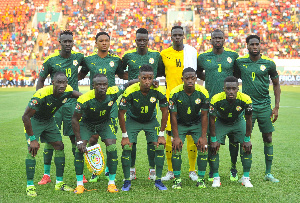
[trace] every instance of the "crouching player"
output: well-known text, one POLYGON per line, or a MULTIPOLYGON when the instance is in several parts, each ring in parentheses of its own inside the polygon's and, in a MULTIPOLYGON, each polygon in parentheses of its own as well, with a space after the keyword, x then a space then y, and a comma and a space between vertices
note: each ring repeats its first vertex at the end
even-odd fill
POLYGON ((40 137, 42 143, 46 142, 51 144, 55 151, 55 156, 54 160, 56 167, 56 181, 55 190, 72 191, 74 190, 63 182, 63 177, 65 162, 64 146, 62 140, 61 134, 57 126, 53 116, 58 109, 66 102, 68 98, 77 98, 82 94, 72 89, 72 87, 68 85, 68 81, 66 75, 62 72, 56 72, 53 77, 52 85, 39 89, 33 96, 25 110, 24 114, 22 118, 26 132, 25 135, 28 142, 28 152, 26 159, 27 188, 26 191, 27 195, 33 197, 37 196, 36 189, 33 182, 36 162, 35 157, 40 146, 38 142, 40 137))
POLYGON ((249 174, 251 166, 252 160, 252 156, 251 152, 252 146, 250 139, 252 128, 252 102, 251 98, 247 95, 237 91, 239 90, 237 77, 229 76, 224 81, 224 92, 214 95, 211 100, 209 122, 210 122, 211 142, 212 158, 211 156, 213 176, 214 178, 213 182, 212 187, 220 187, 221 183, 218 171, 219 165, 219 156, 218 151, 220 147, 220 144, 225 144, 225 139, 226 135, 234 137, 234 141, 241 143, 241 147, 240 152, 243 168, 243 176, 240 181, 246 187, 253 187, 250 181, 249 174), (245 115, 246 121, 245 120, 243 115, 245 115))
POLYGON ((175 179, 172 188, 177 189, 181 189, 181 177, 180 179, 182 161, 181 156, 182 148, 186 135, 191 135, 198 150, 197 162, 198 168, 198 178, 196 186, 200 188, 205 188, 204 176, 205 174, 207 163, 207 140, 206 136, 208 123, 207 113, 209 108, 209 95, 207 90, 203 87, 195 83, 197 79, 195 70, 191 68, 185 68, 182 73, 182 79, 184 83, 174 88, 170 94, 169 107, 173 141, 173 145, 172 162, 175 179))

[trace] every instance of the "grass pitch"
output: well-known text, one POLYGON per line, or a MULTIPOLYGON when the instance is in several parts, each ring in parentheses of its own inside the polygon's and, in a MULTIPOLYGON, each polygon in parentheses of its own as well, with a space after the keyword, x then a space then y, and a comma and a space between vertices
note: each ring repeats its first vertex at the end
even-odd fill
MULTIPOLYGON (((55 166, 52 162, 51 173, 52 183, 41 186, 37 184, 43 176, 43 158, 42 153, 44 145, 42 144, 37 156, 37 162, 34 182, 38 196, 35 198, 27 197, 25 192, 26 186, 25 159, 27 149, 21 117, 29 100, 33 95, 35 88, 12 88, 0 89, 0 130, 1 145, 0 150, 0 184, 0 202, 107 202, 221 202, 299 202, 300 183, 299 179, 300 169, 299 134, 300 106, 300 86, 281 86, 282 92, 278 120, 275 124, 275 131, 273 135, 274 153, 272 172, 281 183, 270 183, 263 180, 265 168, 262 139, 256 123, 252 133, 253 155, 253 161, 250 175, 253 188, 246 188, 238 183, 233 183, 229 181, 230 159, 228 148, 228 141, 220 150, 220 174, 222 184, 220 188, 212 188, 208 181, 206 190, 195 187, 196 182, 191 181, 188 177, 188 164, 186 144, 183 149, 182 180, 182 190, 172 190, 172 181, 164 182, 168 189, 167 191, 159 191, 153 187, 155 182, 148 180, 148 164, 146 152, 146 142, 142 132, 138 138, 136 167, 137 171, 137 179, 132 181, 132 187, 130 191, 110 194, 106 191, 107 181, 102 173, 99 182, 85 184, 86 188, 96 190, 77 195, 72 192, 54 191, 55 179, 55 166)), ((76 188, 76 180, 70 141, 66 136, 62 138, 65 145, 66 163, 64 181, 72 187, 76 188)), ((119 129, 117 142, 119 161, 116 185, 120 190, 122 186, 123 175, 120 158, 121 154, 121 134, 119 129)), ((240 158, 237 163, 240 178, 242 175, 242 168, 240 158)), ((84 173, 88 180, 91 174, 85 167, 84 173)), ((80 87, 81 92, 86 92, 89 87, 80 87)), ((163 176, 167 171, 167 166, 165 161, 163 176)), ((102 148, 105 152, 105 146, 101 143, 102 148)), ((274 95, 271 89, 269 94, 274 95)))

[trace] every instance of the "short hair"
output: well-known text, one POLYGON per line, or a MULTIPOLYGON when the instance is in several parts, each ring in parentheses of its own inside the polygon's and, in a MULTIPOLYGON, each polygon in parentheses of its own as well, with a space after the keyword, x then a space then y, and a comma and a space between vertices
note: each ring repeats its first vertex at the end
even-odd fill
POLYGON ((99 73, 93 76, 93 80, 98 77, 101 78, 99 77, 103 77, 107 78, 107 76, 106 75, 102 73, 99 73))
POLYGON ((189 67, 187 68, 186 68, 182 71, 182 75, 183 77, 184 73, 191 72, 197 73, 196 72, 193 68, 189 67))
POLYGON ((73 33, 69 30, 65 30, 60 33, 60 37, 63 35, 72 35, 73 37, 73 33))
POLYGON ((148 30, 144 28, 139 28, 136 32, 136 36, 138 33, 143 34, 147 34, 148 36, 148 30))
POLYGON ((99 32, 95 35, 97 36, 95 38, 96 42, 99 36, 104 35, 108 36, 109 40, 110 38, 110 37, 108 33, 104 32, 99 32))
POLYGON ((58 76, 62 76, 61 75, 66 77, 66 74, 64 72, 60 71, 59 71, 55 73, 54 72, 53 79, 54 81, 58 76))
POLYGON ((224 32, 222 30, 218 29, 214 30, 211 34, 211 38, 213 35, 213 33, 221 32, 223 35, 224 37, 224 32))
POLYGON ((173 26, 171 30, 171 32, 175 29, 179 29, 183 30, 183 27, 181 26, 175 25, 177 26, 173 26))
POLYGON ((149 64, 145 64, 141 66, 139 70, 140 74, 142 72, 153 72, 153 70, 152 66, 148 65, 149 64))
POLYGON ((260 43, 260 37, 257 35, 249 35, 246 39, 246 43, 248 44, 251 39, 255 38, 259 40, 260 43))
POLYGON ((232 76, 229 76, 225 78, 224 83, 229 82, 237 82, 238 84, 238 79, 236 77, 232 76))

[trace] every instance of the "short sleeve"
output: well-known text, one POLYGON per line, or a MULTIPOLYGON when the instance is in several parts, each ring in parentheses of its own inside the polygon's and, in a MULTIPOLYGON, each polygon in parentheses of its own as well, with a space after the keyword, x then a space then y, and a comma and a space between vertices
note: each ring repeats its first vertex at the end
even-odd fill
POLYGON ((127 64, 128 66, 127 62, 128 64, 128 59, 127 54, 124 54, 122 58, 122 69, 125 70, 127 69, 127 64))
POLYGON ((197 59, 197 71, 198 71, 202 72, 204 69, 204 67, 202 63, 202 55, 200 54, 197 59))
POLYGON ((81 72, 86 73, 88 73, 90 71, 87 65, 87 57, 85 57, 82 62, 81 64, 82 68, 81 67, 81 72))
POLYGON ((126 90, 123 94, 123 95, 120 101, 119 108, 119 109, 123 110, 127 110, 129 107, 130 103, 132 99, 132 94, 129 94, 127 97, 125 96, 126 90))
POLYGON ((276 79, 278 76, 279 78, 278 73, 276 69, 276 65, 274 61, 271 61, 270 64, 270 69, 268 70, 268 74, 269 74, 271 79, 276 79))
POLYGON ((163 87, 158 87, 158 97, 157 97, 159 101, 159 106, 162 107, 166 107, 168 106, 168 102, 165 94, 163 89, 161 88, 163 87))
POLYGON ((158 68, 157 75, 158 77, 163 76, 165 76, 165 67, 163 62, 162 59, 161 55, 159 55, 158 68))
POLYGON ((40 108, 43 102, 43 99, 37 98, 38 97, 33 97, 30 101, 29 100, 28 107, 34 110, 38 111, 40 108))
POLYGON ((174 95, 169 99, 169 111, 172 112, 177 112, 177 105, 176 98, 176 94, 172 94, 174 95))
POLYGON ((118 66, 116 70, 115 74, 120 75, 124 74, 124 69, 122 67, 122 60, 118 58, 118 66))
POLYGON ((238 60, 235 60, 234 63, 233 71, 233 75, 237 78, 240 78, 241 77, 241 73, 238 65, 238 60))
POLYGON ((47 60, 45 60, 40 71, 39 75, 44 78, 48 78, 47 77, 50 73, 51 75, 52 69, 50 65, 50 62, 49 61, 50 59, 47 60))
POLYGON ((88 109, 87 108, 87 104, 85 103, 83 104, 79 102, 78 101, 75 108, 75 112, 81 114, 83 114, 84 110, 88 109))

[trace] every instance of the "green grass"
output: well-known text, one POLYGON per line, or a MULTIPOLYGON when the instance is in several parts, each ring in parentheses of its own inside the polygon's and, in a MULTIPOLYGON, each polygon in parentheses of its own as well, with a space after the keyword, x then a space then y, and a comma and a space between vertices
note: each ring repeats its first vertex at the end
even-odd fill
MULTIPOLYGON (((138 138, 136 168, 137 166, 137 179, 132 181, 132 191, 111 194, 106 192, 107 182, 103 173, 99 183, 88 183, 84 185, 88 189, 98 189, 80 195, 54 190, 55 178, 55 166, 52 162, 51 174, 52 182, 46 185, 40 186, 36 183, 41 179, 43 172, 43 143, 37 157, 37 164, 34 182, 36 186, 38 195, 36 198, 27 197, 25 192, 26 186, 25 157, 27 149, 21 117, 28 102, 34 92, 34 88, 12 88, 0 89, 1 116, 0 121, 0 137, 1 141, 0 154, 0 202, 95 202, 165 202, 169 201, 178 202, 239 202, 243 201, 254 202, 299 202, 300 183, 299 179, 300 169, 299 134, 300 104, 300 86, 282 86, 281 100, 278 120, 275 124, 276 130, 273 135, 274 153, 274 158, 272 172, 276 178, 280 179, 280 183, 275 184, 263 181, 265 168, 262 139, 256 124, 252 134, 253 154, 253 161, 250 175, 255 188, 246 188, 237 183, 231 183, 229 180, 230 158, 228 150, 228 143, 220 148, 220 173, 222 184, 221 188, 212 188, 211 183, 207 183, 208 188, 200 190, 195 187, 195 182, 188 179, 188 163, 186 147, 184 145, 182 171, 183 187, 181 191, 173 190, 171 181, 165 183, 169 191, 159 191, 153 188, 154 183, 148 180, 148 166, 145 137, 142 133, 138 138)), ((69 185, 76 188, 76 181, 70 142, 67 137, 62 137, 65 145, 66 163, 64 181, 69 185)), ((120 144, 121 134, 119 130, 117 141, 119 160, 116 185, 121 190, 123 175, 120 158, 121 154, 121 148, 120 144)), ((238 166, 239 176, 242 176, 242 167, 239 159, 238 166)), ((85 167, 84 173, 88 179, 91 175, 85 167)), ((81 92, 87 91, 89 87, 82 87, 81 92)), ((166 161, 163 174, 167 172, 166 161)), ((106 147, 101 143, 102 149, 106 147)))

